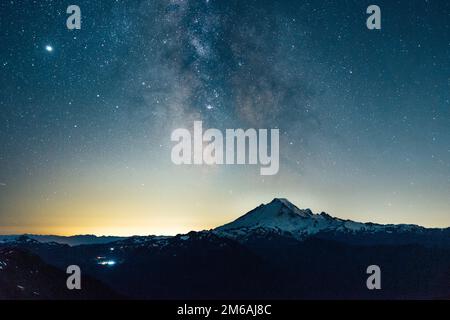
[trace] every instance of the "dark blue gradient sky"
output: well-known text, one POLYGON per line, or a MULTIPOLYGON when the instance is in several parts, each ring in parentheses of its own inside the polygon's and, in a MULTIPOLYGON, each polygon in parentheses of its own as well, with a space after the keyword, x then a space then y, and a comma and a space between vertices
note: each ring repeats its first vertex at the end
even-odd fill
POLYGON ((69 31, 66 27, 66 9, 69 4, 62 1, 1 1, 0 103, 0 233, 33 232, 67 234, 77 233, 126 234, 174 233, 219 225, 274 197, 286 197, 299 206, 355 220, 389 223, 414 223, 429 226, 450 226, 450 2, 442 0, 384 1, 239 1, 199 0, 77 1, 82 13, 82 30, 69 31), (280 172, 277 176, 263 177, 256 166, 174 166, 170 159, 170 131, 180 127, 191 128, 194 120, 202 120, 206 128, 279 128, 281 133, 280 147, 280 172), (369 31, 365 25, 366 9, 369 4, 379 4, 382 14, 382 30, 369 31), (44 48, 52 45, 51 53, 44 48))

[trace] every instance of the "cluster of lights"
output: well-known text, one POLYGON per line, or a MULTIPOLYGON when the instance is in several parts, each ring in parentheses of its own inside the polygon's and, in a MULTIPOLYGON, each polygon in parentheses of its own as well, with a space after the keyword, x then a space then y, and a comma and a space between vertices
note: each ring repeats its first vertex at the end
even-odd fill
POLYGON ((97 264, 102 265, 110 266, 114 265, 117 263, 113 260, 108 260, 106 261, 102 261, 97 264))
MULTIPOLYGON (((99 265, 108 266, 112 266, 116 264, 116 261, 114 260, 107 260, 105 256, 97 256, 96 259, 98 260, 97 264, 99 265)), ((112 251, 113 251, 112 248, 109 249, 112 251)))

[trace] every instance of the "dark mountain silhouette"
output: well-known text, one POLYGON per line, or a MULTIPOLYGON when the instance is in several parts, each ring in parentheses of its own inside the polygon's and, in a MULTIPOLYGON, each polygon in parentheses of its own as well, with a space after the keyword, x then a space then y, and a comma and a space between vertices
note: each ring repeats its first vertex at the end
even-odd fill
POLYGON ((60 268, 64 268, 70 264, 79 265, 84 272, 108 284, 120 293, 133 298, 150 298, 155 299, 182 298, 219 298, 232 297, 241 298, 248 297, 262 287, 258 284, 262 276, 269 276, 263 266, 261 259, 236 241, 219 237, 209 232, 192 232, 174 237, 135 237, 107 245, 83 245, 74 247, 29 241, 23 241, 16 243, 17 247, 36 253, 48 262, 60 268), (114 265, 107 264, 114 260, 114 265), (234 278, 239 281, 229 281, 234 278))
POLYGON ((82 290, 67 290, 66 283, 67 276, 65 272, 55 267, 45 263, 37 256, 23 249, 7 248, 0 248, 0 299, 25 299, 29 300, 42 299, 117 299, 121 297, 114 291, 98 281, 90 277, 83 277, 82 290))
POLYGON ((361 223, 335 218, 325 213, 313 214, 310 209, 301 210, 285 199, 275 199, 268 204, 260 206, 234 221, 217 229, 174 236, 137 236, 106 243, 72 246, 54 242, 39 242, 26 235, 0 245, 31 252, 59 270, 64 270, 70 264, 80 265, 83 273, 101 281, 125 297, 152 299, 344 299, 432 299, 450 297, 450 258, 449 229, 428 229, 413 225, 383 225, 371 223, 361 223), (366 286, 366 268, 374 264, 380 266, 382 273, 382 290, 368 290, 366 286))
MULTIPOLYGON (((81 235, 68 236, 48 235, 42 235, 26 234, 22 236, 41 242, 55 242, 72 246, 84 244, 103 244, 124 239, 126 237, 110 236, 81 235)), ((3 243, 15 241, 23 235, 0 235, 0 243, 4 242, 3 243)))

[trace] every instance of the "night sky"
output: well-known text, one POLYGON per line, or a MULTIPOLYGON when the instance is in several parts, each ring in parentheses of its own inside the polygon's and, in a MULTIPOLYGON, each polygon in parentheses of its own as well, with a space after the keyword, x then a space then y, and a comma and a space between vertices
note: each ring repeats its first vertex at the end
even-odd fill
POLYGON ((273 197, 286 197, 298 206, 354 220, 387 223, 412 223, 427 226, 450 226, 450 4, 448 0, 354 1, 174 0, 92 1, 17 1, 0 2, 0 233, 107 234, 171 234, 214 227, 229 221, 273 197), (273 176, 260 176, 258 166, 177 166, 172 163, 170 133, 177 128, 192 128, 194 120, 202 120, 205 128, 280 128, 280 172, 273 176), (366 8, 372 4, 381 6, 382 30, 368 30, 366 8), (66 9, 72 3, 81 7, 81 30, 68 30, 66 9))

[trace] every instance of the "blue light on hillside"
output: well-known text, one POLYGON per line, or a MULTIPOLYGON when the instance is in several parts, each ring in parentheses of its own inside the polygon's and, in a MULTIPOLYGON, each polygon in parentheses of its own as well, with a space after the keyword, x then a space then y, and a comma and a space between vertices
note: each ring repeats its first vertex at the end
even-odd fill
POLYGON ((99 265, 108 266, 112 266, 116 264, 117 263, 113 260, 104 260, 106 261, 102 261, 98 262, 99 265))

